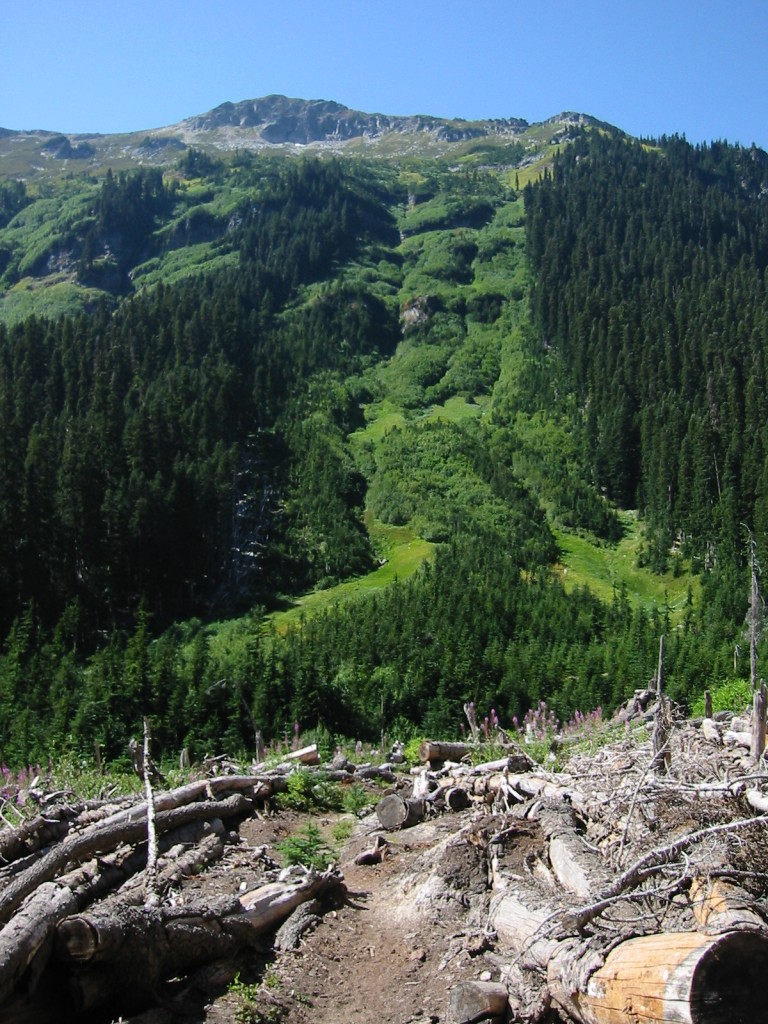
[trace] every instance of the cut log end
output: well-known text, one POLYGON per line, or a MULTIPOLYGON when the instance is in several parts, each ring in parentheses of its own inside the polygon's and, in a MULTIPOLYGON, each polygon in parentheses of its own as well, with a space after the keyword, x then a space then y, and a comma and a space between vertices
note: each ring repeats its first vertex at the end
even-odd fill
POLYGON ((420 799, 405 800, 397 794, 392 794, 383 798, 376 807, 376 813, 380 823, 384 829, 391 831, 397 829, 411 827, 424 818, 425 810, 424 801, 420 799))
POLYGON ((626 1024, 629 1020, 655 1024, 678 1021, 682 1024, 751 1024, 764 1018, 764 979, 768 970, 768 937, 763 931, 730 931, 716 937, 693 933, 667 933, 630 939, 614 949, 607 958, 604 965, 591 976, 585 992, 564 991, 555 961, 550 963, 548 972, 550 989, 556 1002, 582 1024, 626 1024))

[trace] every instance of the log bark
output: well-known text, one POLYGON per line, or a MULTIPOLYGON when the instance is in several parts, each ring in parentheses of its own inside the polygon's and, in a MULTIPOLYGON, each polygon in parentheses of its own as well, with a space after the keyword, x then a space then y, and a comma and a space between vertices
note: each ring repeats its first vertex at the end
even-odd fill
MULTIPOLYGON (((419 750, 419 757, 422 762, 459 762, 473 753, 483 753, 483 744, 472 744, 460 742, 443 742, 426 740, 421 743, 419 750)), ((500 748, 506 755, 502 762, 503 766, 515 771, 524 771, 531 767, 533 763, 530 758, 518 744, 510 742, 501 744, 500 748)), ((494 749, 499 750, 494 744, 494 749)))
POLYGON ((701 725, 702 736, 710 742, 720 746, 722 743, 722 737, 715 721, 710 716, 703 718, 701 725))
POLYGON ((425 740, 419 746, 419 757, 422 762, 443 761, 450 761, 459 762, 476 748, 470 744, 458 742, 444 742, 425 740))
POLYGON ((753 695, 753 711, 751 737, 751 751, 755 762, 759 763, 764 754, 766 742, 766 721, 768 706, 768 701, 765 682, 761 680, 760 686, 755 691, 753 695))
POLYGON ((727 932, 714 936, 697 932, 674 932, 631 938, 619 944, 604 958, 583 939, 557 939, 555 926, 563 910, 555 905, 541 906, 541 895, 529 889, 521 888, 501 894, 492 905, 490 923, 501 940, 527 968, 544 973, 551 998, 570 1018, 583 1024, 733 1024, 762 1018, 762 985, 768 965, 768 934, 755 928, 727 932))
POLYGON ((4 1003, 12 992, 16 984, 45 944, 54 927, 79 908, 77 898, 71 889, 52 883, 47 883, 40 886, 24 907, 0 932, 0 1004, 4 1003))
MULTIPOLYGON (((60 921, 82 910, 88 903, 109 893, 126 880, 142 871, 146 862, 146 851, 125 848, 117 852, 84 864, 55 880, 44 882, 25 901, 20 909, 0 932, 0 1005, 7 999, 30 964, 34 961, 38 973, 43 969, 47 958, 46 942, 60 921)), ((167 855, 159 861, 158 885, 163 890, 224 853, 220 836, 203 823, 197 823, 198 827, 178 829, 161 838, 160 847, 167 855), (179 853, 181 841, 198 843, 193 850, 179 853), (177 840, 176 847, 168 848, 169 836, 177 840)), ((142 903, 144 894, 143 878, 134 887, 120 890, 119 899, 126 903, 142 903)), ((219 822, 218 831, 224 831, 219 822)))
MULTIPOLYGON (((768 932, 761 917, 749 908, 749 897, 732 885, 702 883, 691 892, 699 904, 699 926, 707 931, 689 932, 676 931, 625 939, 615 932, 614 947, 605 953, 604 941, 592 940, 582 930, 619 899, 627 895, 657 867, 667 864, 689 846, 759 824, 761 819, 745 819, 692 832, 666 846, 651 850, 604 888, 596 874, 594 884, 602 888, 602 897, 596 898, 590 884, 590 849, 577 850, 577 867, 585 866, 586 897, 593 899, 592 905, 575 910, 566 896, 553 889, 549 896, 519 875, 496 893, 491 902, 489 924, 496 932, 502 946, 512 951, 514 963, 546 979, 548 995, 570 1018, 583 1024, 722 1024, 753 1020, 760 1016, 762 978, 768 966, 768 932)), ((541 824, 550 837, 550 855, 555 838, 574 839, 565 807, 544 807, 539 812, 541 824)), ((567 888, 571 872, 556 872, 567 888)))
POLYGON ((49 843, 60 840, 69 832, 80 808, 64 806, 52 809, 44 816, 38 815, 15 829, 0 833, 0 861, 7 864, 37 851, 49 843))
POLYGON ((550 803, 541 808, 538 816, 548 843, 548 855, 551 868, 560 885, 567 891, 584 900, 590 899, 597 888, 602 890, 609 882, 609 876, 599 855, 589 848, 578 832, 574 813, 568 805, 550 803))

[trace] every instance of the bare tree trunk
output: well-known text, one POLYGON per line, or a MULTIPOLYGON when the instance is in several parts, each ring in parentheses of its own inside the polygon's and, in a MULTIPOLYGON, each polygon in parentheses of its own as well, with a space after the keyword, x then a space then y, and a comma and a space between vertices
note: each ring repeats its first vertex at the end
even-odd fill
POLYGON ((57 928, 55 955, 64 963, 83 965, 71 977, 79 1011, 84 1012, 117 997, 129 997, 135 1006, 150 1000, 160 979, 188 972, 196 967, 253 945, 266 933, 271 932, 301 904, 343 884, 337 874, 308 872, 297 881, 267 884, 241 897, 223 897, 215 902, 178 908, 115 908, 67 918, 57 928))
POLYGON ((664 690, 664 655, 665 639, 663 634, 660 638, 658 665, 655 681, 657 700, 654 720, 653 737, 654 760, 652 765, 653 769, 665 774, 669 771, 671 760, 670 738, 671 734, 671 716, 668 702, 664 690))
POLYGON ((762 679, 759 688, 754 691, 753 696, 751 751, 753 759, 759 763, 765 750, 766 730, 766 710, 767 706, 766 695, 766 684, 762 679))
POLYGON ((151 779, 151 759, 150 746, 151 740, 148 720, 145 716, 143 721, 144 739, 142 765, 147 811, 147 863, 145 877, 145 906, 152 907, 159 905, 160 901, 157 880, 157 869, 158 849, 155 805, 151 779))

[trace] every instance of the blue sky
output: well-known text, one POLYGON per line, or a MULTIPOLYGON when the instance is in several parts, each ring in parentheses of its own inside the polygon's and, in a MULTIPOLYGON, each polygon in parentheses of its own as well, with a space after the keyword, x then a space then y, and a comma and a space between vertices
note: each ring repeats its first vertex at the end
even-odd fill
POLYGON ((537 121, 567 109, 591 114, 636 135, 684 134, 693 142, 720 139, 768 147, 768 0, 464 0, 391 0, 375 3, 364 0, 206 0, 4 0, 0 22, 0 126, 15 129, 41 128, 75 133, 133 131, 170 124, 223 103, 280 92, 294 97, 333 99, 356 109, 393 114, 426 113, 470 118, 514 116, 537 121))

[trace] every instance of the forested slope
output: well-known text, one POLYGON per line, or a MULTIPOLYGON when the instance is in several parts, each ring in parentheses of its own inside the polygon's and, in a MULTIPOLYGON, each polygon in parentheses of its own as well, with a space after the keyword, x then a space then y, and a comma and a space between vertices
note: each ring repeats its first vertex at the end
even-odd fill
POLYGON ((756 532, 761 562, 767 556, 766 507, 768 291, 765 274, 768 263, 768 158, 764 152, 720 144, 695 148, 678 138, 662 140, 658 146, 618 143, 600 134, 582 138, 556 159, 553 175, 526 193, 528 247, 537 280, 532 305, 537 330, 562 358, 576 390, 593 479, 615 502, 644 510, 652 527, 654 565, 664 565, 674 541, 701 566, 740 560, 745 549, 744 523, 756 532))
POLYGON ((92 749, 116 759, 146 713, 166 754, 188 745, 194 754, 251 746, 257 729, 269 740, 311 728, 329 745, 337 734, 373 740, 383 731, 456 733, 468 698, 507 723, 543 699, 560 715, 618 703, 652 673, 660 633, 667 633, 670 691, 683 702, 733 669, 747 596, 743 521, 765 545, 764 502, 765 154, 724 146, 694 149, 678 139, 644 147, 578 129, 549 176, 520 193, 515 166, 433 160, 286 159, 238 154, 226 161, 190 151, 167 173, 143 170, 65 184, 68 205, 48 214, 19 186, 3 188, 4 286, 9 296, 28 272, 60 265, 79 315, 14 317, 0 331, 0 628, 6 639, 0 664, 0 743, 9 763, 92 749), (702 571, 702 600, 681 610, 635 602, 618 586, 611 604, 562 586, 552 525, 582 532, 609 548, 623 530, 613 504, 641 507, 651 526, 645 557, 655 570, 702 571), (377 547, 377 525, 401 526, 434 545, 434 561, 380 593, 345 602, 282 630, 270 615, 299 594, 371 571, 386 553, 377 547), (226 631, 209 623, 232 614, 245 616, 226 631))

